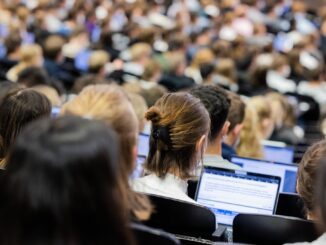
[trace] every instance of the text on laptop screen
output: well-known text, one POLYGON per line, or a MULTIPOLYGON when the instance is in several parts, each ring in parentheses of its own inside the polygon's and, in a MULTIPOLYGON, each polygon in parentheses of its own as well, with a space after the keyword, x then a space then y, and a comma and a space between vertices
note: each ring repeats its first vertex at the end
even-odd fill
POLYGON ((263 147, 264 159, 269 161, 292 164, 293 163, 294 153, 294 149, 291 147, 279 147, 264 145, 263 147))
POLYGON ((235 216, 240 213, 248 213, 273 214, 276 203, 280 181, 279 177, 260 175, 243 172, 222 169, 209 167, 205 167, 200 180, 199 187, 196 198, 197 202, 211 209, 214 213, 218 224, 232 225, 235 216))
POLYGON ((274 176, 280 176, 281 180, 280 192, 284 192, 295 193, 296 191, 296 183, 298 167, 297 165, 291 164, 272 163, 270 162, 253 159, 237 157, 232 157, 231 161, 236 164, 243 168, 244 171, 252 172, 262 174, 266 174, 274 176))
POLYGON ((149 151, 149 135, 144 134, 140 134, 138 139, 138 155, 141 156, 146 156, 147 158, 149 151))

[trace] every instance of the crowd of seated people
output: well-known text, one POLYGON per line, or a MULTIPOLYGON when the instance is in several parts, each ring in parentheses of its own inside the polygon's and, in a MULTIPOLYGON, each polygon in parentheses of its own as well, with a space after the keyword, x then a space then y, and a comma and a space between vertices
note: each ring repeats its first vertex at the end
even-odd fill
MULTIPOLYGON (((325 70, 326 48, 326 7, 303 0, 190 0, 134 1, 102 0, 91 1, 25 0, 9 1, 0 1, 0 184, 0 244, 138 244, 140 240, 137 228, 158 234, 162 231, 147 226, 161 208, 155 207, 151 198, 156 197, 205 209, 216 216, 217 235, 212 234, 211 240, 232 241, 232 228, 221 229, 225 224, 219 222, 217 211, 197 201, 197 195, 206 170, 230 173, 247 172, 281 179, 277 195, 283 191, 280 187, 286 184, 296 186, 295 196, 304 202, 306 222, 326 223, 324 190, 326 169, 326 144, 322 136, 326 134, 326 75, 325 70), (233 158, 245 159, 297 169, 293 176, 274 176, 259 166, 248 170, 233 158), (290 152, 291 156, 284 160, 281 155, 290 152), (141 137, 147 140, 144 145, 139 143, 141 137)), ((323 244, 324 236, 312 244, 323 244)), ((237 192, 231 188, 230 193, 237 192)))

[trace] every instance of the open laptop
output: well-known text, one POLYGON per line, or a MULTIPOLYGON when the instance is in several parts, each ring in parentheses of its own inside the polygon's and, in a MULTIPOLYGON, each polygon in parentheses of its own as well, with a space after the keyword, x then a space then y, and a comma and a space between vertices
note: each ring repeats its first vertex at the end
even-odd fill
POLYGON ((295 193, 296 191, 296 182, 297 176, 298 166, 294 164, 286 164, 261 160, 247 158, 237 157, 232 157, 231 162, 238 165, 245 171, 258 173, 263 174, 269 174, 275 176, 277 176, 281 178, 280 192, 295 193))
POLYGON ((293 163, 294 155, 294 147, 286 146, 285 147, 268 145, 263 145, 263 147, 264 159, 270 161, 284 163, 292 164, 293 163))
POLYGON ((145 162, 149 152, 149 135, 140 133, 138 137, 138 153, 137 157, 136 166, 131 176, 132 179, 139 178, 143 176, 144 170, 143 166, 145 162))
POLYGON ((274 214, 275 212, 279 189, 281 181, 280 177, 246 172, 242 171, 225 169, 205 166, 203 169, 198 186, 195 199, 198 203, 207 207, 213 211, 216 217, 217 226, 218 225, 226 226, 230 228, 233 224, 233 220, 237 214, 242 213, 274 214))

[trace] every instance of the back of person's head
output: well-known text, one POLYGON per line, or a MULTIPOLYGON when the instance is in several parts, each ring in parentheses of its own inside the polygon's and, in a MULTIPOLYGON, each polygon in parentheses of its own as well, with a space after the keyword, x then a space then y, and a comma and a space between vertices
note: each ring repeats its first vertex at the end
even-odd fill
POLYGON ((166 92, 167 94, 167 89, 164 87, 160 85, 156 85, 154 86, 149 87, 151 88, 141 90, 140 93, 145 100, 147 104, 148 107, 152 107, 156 102, 159 98, 161 98, 166 92))
POLYGON ((101 123, 76 117, 64 117, 53 120, 42 120, 33 123, 26 128, 18 138, 8 159, 8 167, 2 183, 0 210, 0 238, 1 244, 21 244, 25 243, 34 244, 133 244, 132 238, 127 226, 127 214, 126 205, 123 201, 121 189, 119 185, 118 164, 118 143, 113 131, 101 123))
POLYGON ((148 110, 145 116, 147 120, 152 121, 152 129, 150 139, 150 149, 145 168, 150 172, 155 174, 160 177, 164 177, 168 173, 174 174, 185 180, 192 176, 193 171, 197 166, 205 152, 206 138, 209 132, 210 122, 209 116, 207 111, 199 99, 188 93, 171 93, 165 95, 157 101, 155 105, 148 110))
POLYGON ((258 132, 260 135, 261 139, 268 139, 272 133, 274 129, 274 124, 272 110, 271 106, 268 101, 266 97, 260 96, 255 96, 250 99, 248 103, 256 110, 258 118, 258 132))
POLYGON ((86 87, 90 85, 103 84, 108 83, 110 82, 106 80, 101 77, 94 74, 90 74, 82 76, 76 80, 73 86, 72 91, 74 94, 78 94, 86 87))
POLYGON ((49 100, 43 95, 35 91, 28 89, 19 89, 21 90, 16 90, 8 94, 2 101, 0 105, 0 158, 2 159, 6 158, 10 148, 18 135, 25 126, 33 121, 42 117, 46 117, 50 116, 51 110, 51 104, 49 100))
POLYGON ((15 52, 20 48, 22 41, 22 39, 19 33, 15 32, 12 32, 5 38, 4 43, 4 47, 5 45, 7 55, 11 55, 10 54, 15 52))
POLYGON ((130 49, 131 60, 136 62, 140 60, 144 57, 150 57, 152 53, 152 49, 150 45, 146 43, 137 43, 133 45, 132 45, 130 49))
POLYGON ((65 39, 62 37, 58 35, 49 35, 45 40, 43 46, 44 57, 54 61, 58 58, 62 51, 62 48, 65 43, 65 39))
POLYGON ((31 87, 41 85, 46 85, 50 84, 50 78, 47 73, 43 68, 35 67, 27 67, 27 68, 21 71, 18 75, 17 83, 19 83, 24 85, 27 87, 31 87))
POLYGON ((315 206, 316 212, 318 209, 318 218, 317 222, 321 223, 322 227, 325 232, 326 228, 326 158, 324 157, 323 157, 319 164, 316 185, 316 189, 314 194, 315 198, 315 206))
POLYGON ((251 158, 255 158, 259 159, 263 157, 263 155, 261 143, 261 139, 257 133, 258 123, 258 118, 257 113, 255 109, 252 105, 246 103, 245 116, 243 123, 243 127, 240 133, 240 139, 239 144, 237 147, 237 153, 239 156, 251 158))
POLYGON ((130 174, 133 168, 133 164, 132 153, 135 146, 138 132, 138 124, 136 115, 126 93, 119 86, 111 84, 113 85, 91 85, 84 88, 81 93, 63 106, 61 112, 66 115, 73 115, 84 116, 101 120, 109 125, 117 132, 120 141, 121 157, 125 165, 125 167, 128 166, 126 174, 130 174))
POLYGON ((242 124, 244 120, 245 116, 245 108, 246 106, 244 102, 239 95, 236 94, 232 92, 228 92, 228 97, 229 97, 231 102, 230 109, 228 115, 228 119, 226 119, 230 122, 229 131, 230 132, 232 132, 236 127, 238 125, 242 124))
POLYGON ((91 85, 84 88, 80 94, 64 105, 61 110, 61 114, 66 115, 74 115, 101 120, 114 129, 117 134, 120 148, 119 157, 119 165, 121 178, 128 194, 128 207, 134 216, 139 219, 146 219, 150 215, 151 207, 148 200, 142 196, 136 194, 129 190, 128 179, 134 168, 135 162, 135 158, 138 130, 138 124, 137 117, 126 93, 119 86, 111 84, 113 85, 91 85))
MULTIPOLYGON (((218 86, 214 85, 207 85, 203 86, 199 86, 194 88, 190 90, 190 93, 201 100, 207 110, 209 114, 211 123, 210 128, 209 140, 212 144, 216 141, 217 137, 221 136, 222 129, 225 125, 228 116, 230 105, 230 99, 229 99, 226 91, 218 86)), ((227 127, 225 133, 227 133, 227 127)))
POLYGON ((31 66, 38 66, 39 64, 39 58, 42 57, 42 50, 40 46, 36 44, 24 44, 26 45, 22 45, 20 52, 20 57, 21 57, 20 61, 25 64, 31 66))
POLYGON ((297 181, 297 190, 301 197, 304 203, 306 214, 309 219, 317 219, 316 215, 315 204, 316 203, 315 196, 315 192, 319 167, 321 160, 326 157, 326 141, 323 140, 316 143, 310 147, 308 149, 305 153, 299 165, 297 181))
POLYGON ((213 62, 215 58, 214 53, 209 49, 200 49, 195 55, 192 61, 191 66, 195 68, 199 68, 202 64, 209 63, 213 63, 213 62))
POLYGON ((58 93, 53 87, 46 85, 39 85, 31 87, 31 89, 40 93, 44 95, 48 98, 51 103, 52 106, 55 107, 60 107, 62 102, 61 101, 60 95, 58 93))
POLYGON ((95 50, 97 51, 93 51, 90 56, 88 62, 88 69, 90 73, 97 74, 101 72, 106 64, 108 63, 110 59, 109 55, 106 51, 102 50, 95 50))
POLYGON ((231 82, 236 82, 236 70, 235 63, 232 59, 228 58, 222 58, 224 59, 219 59, 215 70, 216 73, 229 79, 230 79, 231 82))
POLYGON ((23 87, 23 86, 13 82, 7 81, 3 81, 5 82, 0 82, 0 105, 2 101, 6 96, 6 95, 12 91, 22 89, 23 87))

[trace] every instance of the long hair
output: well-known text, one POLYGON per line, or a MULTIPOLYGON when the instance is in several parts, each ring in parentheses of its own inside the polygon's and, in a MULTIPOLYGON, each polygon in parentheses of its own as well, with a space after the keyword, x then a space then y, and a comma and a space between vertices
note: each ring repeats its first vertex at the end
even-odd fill
POLYGON ((8 166, 7 171, 1 183, 0 206, 0 244, 121 244, 126 245, 133 244, 133 239, 127 227, 128 222, 125 203, 120 199, 118 157, 118 143, 114 132, 101 123, 89 120, 73 117, 64 117, 50 121, 49 119, 36 122, 28 126, 20 135, 8 159, 8 166))
POLYGON ((101 120, 114 129, 118 136, 120 148, 119 161, 121 180, 125 188, 125 195, 120 197, 126 199, 132 215, 139 219, 142 219, 149 216, 151 212, 151 206, 149 200, 142 195, 132 191, 129 186, 129 177, 134 168, 133 151, 137 144, 138 124, 136 115, 126 93, 119 87, 115 85, 90 85, 83 89, 81 93, 71 101, 64 105, 61 111, 63 115, 75 115, 93 118, 101 120))

